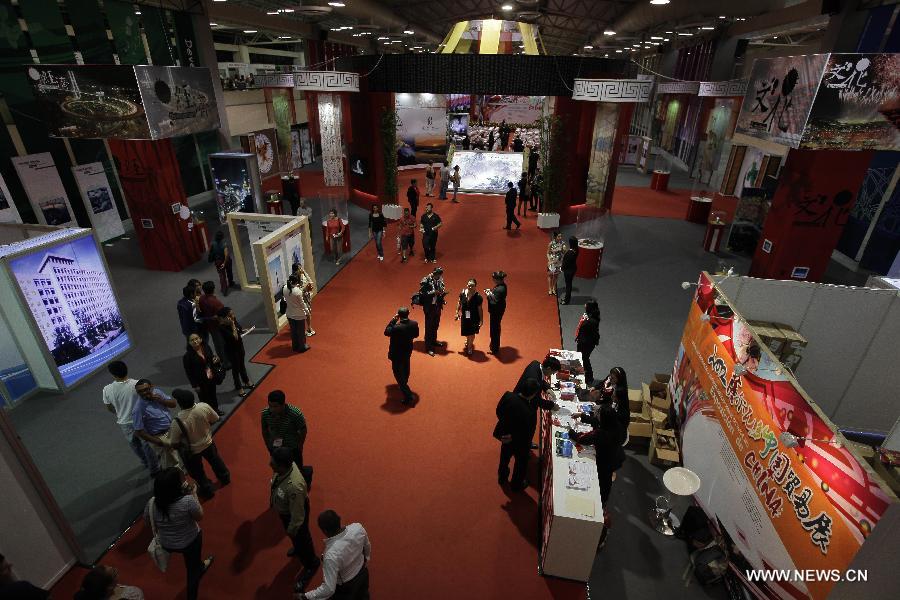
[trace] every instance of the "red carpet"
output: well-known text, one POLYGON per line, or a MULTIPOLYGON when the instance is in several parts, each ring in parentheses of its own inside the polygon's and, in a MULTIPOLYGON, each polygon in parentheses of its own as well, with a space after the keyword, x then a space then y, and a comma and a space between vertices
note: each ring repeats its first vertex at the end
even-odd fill
MULTIPOLYGON (((259 430, 259 415, 268 392, 281 387, 305 413, 310 427, 304 458, 316 468, 311 498, 313 515, 332 507, 348 522, 359 521, 367 528, 372 542, 371 576, 373 599, 473 598, 562 599, 585 597, 584 584, 541 578, 537 573, 538 515, 534 488, 523 494, 506 493, 496 484, 497 442, 491 437, 498 397, 514 385, 526 363, 561 343, 555 298, 547 297, 544 254, 547 238, 529 217, 520 232, 504 232, 502 197, 462 196, 462 204, 434 201, 444 222, 438 246, 438 264, 444 267, 452 304, 444 314, 439 338, 450 342, 445 354, 432 358, 423 353, 420 340, 412 360, 411 388, 421 396, 415 408, 403 407, 386 358, 387 342, 382 330, 399 305, 405 305, 430 267, 422 264, 419 245, 411 263, 401 264, 395 250, 395 228, 385 237, 386 261, 376 262, 373 244, 369 245, 327 285, 314 302, 314 327, 319 334, 310 339, 312 351, 301 355, 291 354, 286 329, 254 358, 276 367, 216 435, 217 444, 233 475, 233 483, 204 504, 204 552, 216 554, 216 562, 201 585, 201 598, 287 598, 300 563, 284 556, 289 544, 276 517, 268 509, 269 469, 259 430), (487 313, 474 357, 464 357, 458 323, 453 320, 455 296, 469 277, 477 277, 479 289, 488 288, 490 272, 500 267, 509 274, 510 295, 500 358, 488 355, 487 313)), ((142 586, 148 599, 184 598, 185 576, 181 557, 174 557, 168 574, 158 573, 146 553, 150 532, 140 521, 102 561, 119 569, 121 582, 142 586)), ((57 586, 58 598, 66 598, 76 587, 82 573, 75 569, 57 586)), ((321 535, 313 527, 316 549, 322 551, 321 535)), ((412 316, 423 325, 422 311, 416 308, 412 316)))
MULTIPOLYGON (((685 218, 690 198, 692 194, 691 190, 671 190, 664 192, 656 191, 646 187, 617 186, 614 192, 612 210, 614 215, 683 219, 685 218)), ((717 196, 713 202, 712 210, 725 210, 725 221, 732 221, 737 198, 717 196)))

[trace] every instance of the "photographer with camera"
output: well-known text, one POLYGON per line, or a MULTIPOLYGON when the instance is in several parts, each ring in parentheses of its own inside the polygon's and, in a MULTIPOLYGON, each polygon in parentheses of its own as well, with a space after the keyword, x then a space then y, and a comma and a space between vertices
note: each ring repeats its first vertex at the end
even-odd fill
POLYGON ((404 396, 403 404, 410 404, 414 398, 408 384, 410 373, 410 360, 413 348, 413 340, 419 336, 419 327, 416 321, 409 319, 409 309, 405 307, 400 307, 385 329, 384 335, 390 338, 388 357, 392 364, 392 371, 400 389, 404 396))
POLYGON ((425 315, 425 340, 426 352, 431 356, 435 356, 434 348, 439 347, 446 347, 446 342, 438 341, 437 334, 440 323, 441 314, 445 301, 446 291, 443 276, 443 268, 437 267, 429 275, 422 279, 418 295, 425 315))

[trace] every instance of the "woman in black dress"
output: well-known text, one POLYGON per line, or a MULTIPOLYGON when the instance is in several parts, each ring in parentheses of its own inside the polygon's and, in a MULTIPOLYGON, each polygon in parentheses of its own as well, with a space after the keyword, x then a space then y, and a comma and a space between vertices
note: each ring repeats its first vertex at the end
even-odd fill
POLYGON ((596 464, 602 501, 604 508, 608 501, 615 472, 624 464, 625 456, 622 446, 622 437, 615 409, 608 403, 595 409, 596 415, 579 413, 575 416, 593 427, 591 431, 579 434, 570 428, 569 433, 569 439, 576 443, 584 445, 593 445, 596 453, 596 464))
POLYGON ((470 279, 467 284, 466 288, 461 292, 458 301, 456 320, 461 321, 461 335, 466 337, 466 345, 464 351, 465 354, 472 355, 474 351, 474 337, 478 333, 483 322, 483 299, 476 289, 477 283, 475 279, 470 279))
POLYGON ((224 413, 219 409, 216 391, 216 379, 215 370, 220 357, 215 356, 209 346, 196 334, 191 334, 188 339, 188 345, 183 358, 183 366, 187 377, 200 402, 204 402, 211 406, 221 417, 224 413))
POLYGON ((246 370, 246 364, 245 351, 242 338, 244 331, 230 307, 224 307, 218 312, 219 326, 223 339, 224 351, 230 363, 235 389, 241 397, 247 396, 253 387, 246 370))
POLYGON ((572 236, 569 239, 569 247, 563 256, 561 270, 564 276, 565 282, 565 294, 561 304, 568 305, 571 300, 572 283, 577 269, 578 241, 576 237, 572 236))
POLYGON ((592 366, 590 359, 591 354, 599 342, 599 329, 600 313, 598 303, 594 300, 590 300, 585 305, 585 311, 580 320, 575 333, 576 350, 582 354, 582 361, 585 371, 585 381, 588 386, 592 385, 594 378, 592 366))

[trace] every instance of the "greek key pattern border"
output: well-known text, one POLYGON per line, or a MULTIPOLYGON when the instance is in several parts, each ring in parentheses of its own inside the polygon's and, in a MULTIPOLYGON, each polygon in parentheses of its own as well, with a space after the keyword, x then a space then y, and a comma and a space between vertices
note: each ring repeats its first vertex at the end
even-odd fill
POLYGON ((745 95, 748 87, 748 78, 739 80, 712 82, 700 82, 698 96, 705 97, 741 97, 745 95))
POLYGON ((294 73, 294 89, 309 91, 338 92, 359 92, 359 74, 350 72, 324 71, 303 71, 294 73))
POLYGON ((572 99, 577 100, 603 102, 625 103, 629 102, 636 103, 649 101, 653 82, 644 80, 630 79, 575 79, 572 99))
POLYGON ((657 94, 697 94, 701 82, 683 81, 674 82, 660 83, 657 87, 657 94))

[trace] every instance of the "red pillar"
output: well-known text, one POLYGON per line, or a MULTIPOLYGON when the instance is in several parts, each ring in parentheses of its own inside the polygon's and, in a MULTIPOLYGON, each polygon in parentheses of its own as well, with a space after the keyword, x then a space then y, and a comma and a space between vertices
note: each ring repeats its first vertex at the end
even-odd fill
POLYGON ((368 208, 373 202, 390 203, 398 200, 385 198, 383 193, 385 180, 384 161, 381 133, 381 119, 383 110, 393 110, 394 94, 387 92, 369 92, 362 89, 360 93, 349 94, 344 97, 347 101, 344 112, 345 125, 352 135, 348 135, 348 147, 350 155, 362 158, 367 163, 369 174, 361 177, 349 171, 350 200, 359 205, 368 208))
POLYGON ((751 266, 749 276, 776 279, 791 279, 796 268, 808 268, 807 280, 820 282, 855 201, 873 154, 869 151, 797 150, 791 149, 782 172, 751 266))
POLYGON ((566 157, 564 164, 562 180, 564 184, 559 210, 561 224, 569 224, 575 222, 577 215, 572 207, 584 204, 586 195, 586 178, 589 164, 596 107, 594 103, 577 101, 564 97, 556 97, 555 114, 563 119, 566 157))
POLYGON ((177 211, 173 212, 173 205, 187 206, 187 201, 180 174, 179 165, 170 141, 166 139, 157 141, 143 140, 117 140, 109 139, 109 146, 118 170, 124 196, 128 205, 146 268, 154 270, 180 271, 198 261, 203 251, 203 245, 200 232, 191 225, 191 220, 182 220, 177 211))

